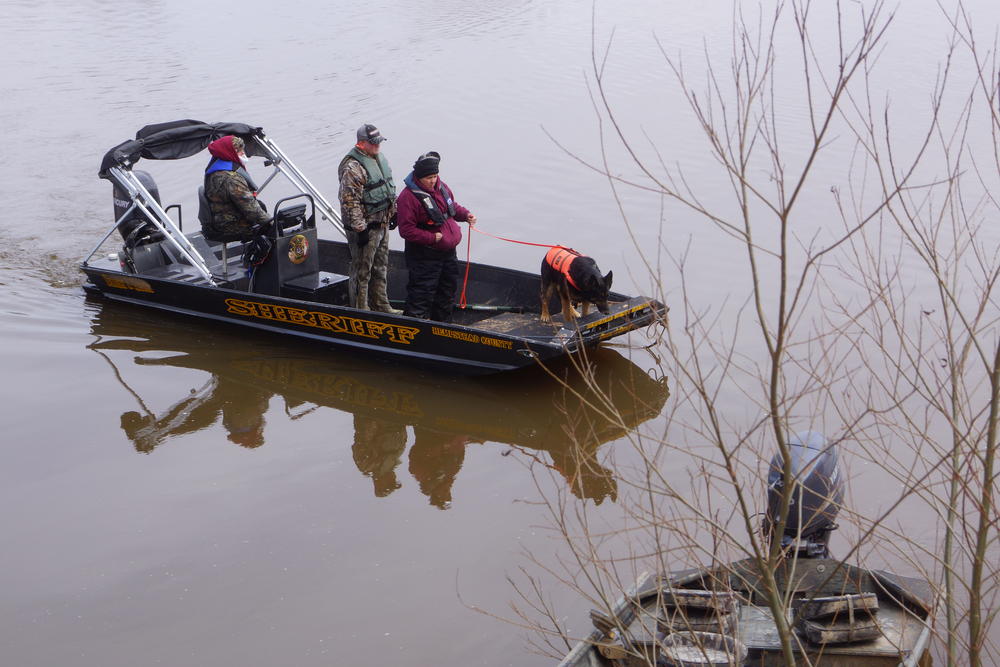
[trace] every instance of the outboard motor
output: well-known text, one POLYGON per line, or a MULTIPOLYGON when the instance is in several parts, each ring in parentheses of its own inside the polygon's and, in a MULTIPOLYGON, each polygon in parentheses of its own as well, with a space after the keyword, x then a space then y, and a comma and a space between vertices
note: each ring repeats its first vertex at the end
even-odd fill
MULTIPOLYGON (((115 184, 113 190, 113 197, 115 220, 119 220, 117 227, 125 243, 126 249, 131 249, 142 239, 147 238, 157 231, 150 221, 147 215, 137 208, 133 209, 128 216, 120 220, 121 216, 126 213, 134 201, 128 193, 115 184)), ((151 174, 142 170, 134 170, 133 173, 140 182, 149 192, 157 203, 160 203, 158 188, 151 174)))
POLYGON ((780 453, 772 457, 768 477, 768 507, 763 529, 770 539, 780 539, 782 550, 795 550, 799 557, 824 558, 829 556, 828 546, 829 534, 836 528, 835 519, 843 499, 843 480, 839 470, 837 448, 829 443, 822 434, 810 430, 794 435, 789 439, 793 490, 788 511, 788 516, 782 536, 774 535, 773 530, 778 524, 781 495, 783 487, 783 459, 780 453))

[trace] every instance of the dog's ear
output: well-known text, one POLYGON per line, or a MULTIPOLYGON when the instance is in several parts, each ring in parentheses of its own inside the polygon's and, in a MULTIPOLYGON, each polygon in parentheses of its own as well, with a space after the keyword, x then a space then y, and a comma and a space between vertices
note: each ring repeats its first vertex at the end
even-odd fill
POLYGON ((613 271, 609 271, 604 277, 604 285, 606 289, 610 289, 611 285, 612 285, 613 271))

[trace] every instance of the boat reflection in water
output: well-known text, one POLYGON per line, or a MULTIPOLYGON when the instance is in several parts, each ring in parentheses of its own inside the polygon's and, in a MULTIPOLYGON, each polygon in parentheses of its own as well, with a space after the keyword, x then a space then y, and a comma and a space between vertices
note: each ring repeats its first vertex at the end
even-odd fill
MULTIPOLYGON (((601 445, 624 436, 629 430, 660 413, 668 393, 666 380, 653 378, 616 351, 601 348, 588 353, 595 364, 594 380, 609 396, 622 421, 609 419, 567 392, 539 368, 490 378, 439 378, 384 364, 352 360, 345 355, 312 355, 275 345, 273 337, 248 333, 235 344, 210 324, 156 316, 144 311, 93 300, 92 333, 98 338, 90 347, 106 358, 127 390, 134 395, 141 409, 121 414, 121 427, 139 452, 150 453, 174 437, 204 429, 220 421, 232 442, 251 449, 265 444, 265 415, 274 396, 282 397, 289 420, 300 419, 317 410, 331 408, 354 414, 353 458, 360 472, 372 480, 375 496, 385 497, 401 486, 399 469, 409 442, 408 470, 432 505, 445 509, 451 502, 451 487, 464 462, 466 446, 471 443, 504 443, 560 472, 576 496, 597 501, 616 498, 617 489, 613 474, 599 463, 597 452, 601 445), (210 377, 200 388, 187 390, 167 410, 153 411, 125 379, 136 374, 123 365, 121 351, 140 355, 124 357, 137 366, 165 366, 206 372, 210 377)), ((568 378, 578 377, 571 368, 561 370, 568 378)), ((584 390, 577 378, 575 388, 584 390)))

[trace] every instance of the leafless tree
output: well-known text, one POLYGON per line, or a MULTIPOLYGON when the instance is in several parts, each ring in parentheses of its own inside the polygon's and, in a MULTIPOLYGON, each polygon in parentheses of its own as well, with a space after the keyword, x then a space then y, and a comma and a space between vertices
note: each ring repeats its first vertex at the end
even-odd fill
MULTIPOLYGON (((898 409, 879 415, 878 426, 909 446, 916 467, 941 464, 931 484, 920 495, 944 537, 919 556, 935 566, 930 574, 941 583, 946 665, 996 664, 1000 656, 988 633, 996 610, 998 559, 996 452, 1000 411, 1000 305, 998 287, 1000 264, 996 235, 990 228, 1000 211, 995 195, 1000 185, 997 43, 981 47, 968 9, 960 2, 951 9, 941 7, 953 34, 949 58, 967 75, 951 88, 952 114, 936 116, 932 152, 920 183, 902 187, 895 167, 896 144, 884 122, 879 126, 871 99, 858 101, 868 120, 859 139, 872 150, 871 165, 879 183, 878 193, 895 193, 879 224, 852 241, 853 262, 847 265, 849 273, 869 297, 872 307, 859 322, 858 352, 866 364, 884 371, 870 375, 880 391, 907 398, 898 409), (900 240, 889 252, 885 238, 900 240)), ((855 216, 851 206, 841 202, 845 220, 855 216)), ((854 191, 852 204, 863 197, 854 191)))
MULTIPOLYGON (((785 616, 789 596, 773 574, 786 553, 760 530, 759 509, 767 463, 774 452, 783 466, 777 534, 782 534, 793 489, 789 434, 816 429, 877 469, 872 479, 889 480, 877 508, 844 509, 838 557, 906 565, 939 585, 946 626, 939 632, 947 665, 996 664, 998 656, 988 640, 997 591, 996 441, 1000 417, 1000 304, 994 289, 1000 275, 997 235, 986 227, 999 213, 1000 169, 996 42, 985 50, 976 40, 974 22, 961 3, 943 12, 951 40, 922 107, 896 110, 875 88, 876 60, 890 42, 893 13, 881 2, 832 4, 793 0, 746 11, 734 3, 731 56, 725 66, 707 55, 694 69, 658 38, 657 45, 727 190, 704 189, 685 164, 672 164, 654 141, 619 118, 606 79, 614 42, 599 44, 595 26, 591 91, 601 130, 601 160, 580 162, 606 176, 634 238, 644 232, 627 219, 625 200, 637 192, 653 192, 663 200, 660 243, 655 252, 636 244, 672 313, 665 337, 654 349, 673 389, 661 432, 638 429, 615 454, 620 513, 612 517, 539 485, 564 548, 565 560, 534 559, 556 582, 576 589, 605 614, 641 568, 674 569, 749 557, 757 565, 788 665, 796 664, 795 637, 785 616), (741 274, 725 303, 703 304, 691 284, 700 255, 676 245, 686 226, 707 224, 739 252, 741 274), (902 507, 933 517, 932 539, 916 538, 899 515, 902 507), (805 112, 791 119, 780 111, 793 87, 805 112), (816 204, 838 213, 842 226, 816 224, 816 204), (896 136, 894 113, 907 114, 908 134, 896 136), (993 145, 976 145, 985 123, 993 145)), ((568 639, 557 614, 546 606, 547 638, 568 639)), ((544 587, 533 575, 526 575, 534 591, 518 588, 525 601, 544 587)))

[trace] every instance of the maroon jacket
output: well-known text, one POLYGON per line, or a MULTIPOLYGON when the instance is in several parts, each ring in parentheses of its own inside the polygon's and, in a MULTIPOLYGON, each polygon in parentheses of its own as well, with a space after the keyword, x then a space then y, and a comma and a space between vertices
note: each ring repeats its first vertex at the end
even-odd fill
MULTIPOLYGON (((446 251, 454 248, 462 241, 462 232, 456 221, 468 221, 469 210, 454 201, 455 216, 446 219, 439 229, 433 230, 426 227, 431 221, 425 208, 409 186, 420 187, 411 173, 404 180, 406 186, 397 198, 397 220, 399 233, 406 241, 431 247, 437 250, 446 251), (440 241, 434 242, 435 231, 443 235, 440 241)), ((448 208, 445 193, 452 193, 439 177, 434 190, 430 192, 438 208, 446 217, 448 208)))

